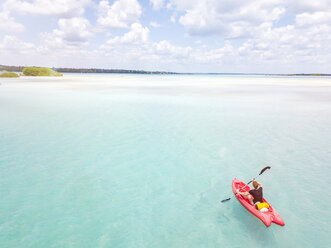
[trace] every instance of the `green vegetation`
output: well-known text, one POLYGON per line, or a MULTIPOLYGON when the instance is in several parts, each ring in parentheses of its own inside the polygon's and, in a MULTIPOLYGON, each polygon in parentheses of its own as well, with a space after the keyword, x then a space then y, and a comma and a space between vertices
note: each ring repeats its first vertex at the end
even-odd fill
POLYGON ((23 75, 26 76, 63 76, 62 74, 55 71, 49 68, 43 67, 27 67, 23 69, 23 75))
POLYGON ((0 77, 4 77, 13 78, 19 77, 19 75, 17 73, 4 71, 4 73, 3 71, 0 75, 0 77))

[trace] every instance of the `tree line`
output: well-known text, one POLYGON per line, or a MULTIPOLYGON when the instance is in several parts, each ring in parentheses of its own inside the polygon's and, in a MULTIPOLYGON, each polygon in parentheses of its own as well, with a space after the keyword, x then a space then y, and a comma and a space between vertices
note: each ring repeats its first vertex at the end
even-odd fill
MULTIPOLYGON (((152 71, 136 70, 116 69, 108 69, 88 68, 51 68, 54 70, 58 72, 65 73, 123 73, 144 74, 178 74, 173 72, 157 71, 152 71)), ((1 71, 22 72, 25 67, 32 67, 30 66, 14 66, 0 65, 0 71, 1 71)))

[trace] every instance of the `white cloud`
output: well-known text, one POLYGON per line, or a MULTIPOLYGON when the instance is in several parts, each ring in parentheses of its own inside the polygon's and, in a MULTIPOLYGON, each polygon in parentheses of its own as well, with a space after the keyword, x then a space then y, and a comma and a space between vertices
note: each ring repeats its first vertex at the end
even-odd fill
POLYGON ((88 39, 93 35, 90 31, 90 24, 88 20, 84 18, 80 17, 76 17, 69 19, 59 19, 58 24, 59 28, 52 31, 52 33, 45 33, 40 35, 46 48, 63 48, 68 46, 71 47, 86 45, 88 44, 88 39))
POLYGON ((36 48, 34 44, 22 41, 15 36, 7 35, 6 35, 0 44, 0 51, 2 51, 2 53, 9 52, 13 52, 16 54, 20 53, 22 54, 26 54, 30 53, 36 48))
POLYGON ((179 61, 188 59, 190 51, 192 51, 192 47, 187 47, 177 46, 166 40, 155 42, 149 40, 149 29, 138 23, 131 24, 131 30, 122 36, 117 36, 109 40, 105 44, 100 47, 100 54, 101 54, 110 61, 115 61, 119 64, 117 66, 127 64, 126 68, 134 63, 135 68, 139 68, 138 65, 143 65, 156 70, 163 68, 167 65, 175 63, 179 61))
POLYGON ((237 56, 237 52, 235 48, 233 46, 230 41, 227 41, 224 45, 224 46, 219 48, 213 49, 207 49, 209 48, 205 47, 202 49, 197 49, 193 54, 192 52, 192 57, 196 62, 204 64, 211 64, 209 63, 221 64, 225 62, 226 61, 232 60, 231 62, 233 63, 233 59, 237 56))
POLYGON ((97 21, 101 26, 116 28, 128 28, 130 24, 138 21, 142 12, 141 7, 137 0, 117 0, 110 6, 108 0, 101 0, 98 6, 98 13, 99 15, 97 21))
POLYGON ((145 43, 148 41, 149 31, 149 30, 146 26, 145 28, 139 23, 133 23, 131 26, 131 30, 127 33, 122 36, 117 36, 114 38, 107 41, 107 44, 112 45, 117 45, 126 44, 135 45, 145 43))
POLYGON ((276 67, 287 66, 293 70, 298 64, 318 64, 330 62, 331 52, 331 27, 327 25, 311 26, 304 29, 298 29, 293 25, 289 25, 285 27, 274 28, 266 27, 265 32, 263 32, 257 37, 247 40, 238 50, 240 56, 246 60, 262 63, 273 63, 276 67))
POLYGON ((176 18, 173 14, 173 17, 172 15, 170 19, 171 23, 176 23, 176 18))
POLYGON ((185 56, 189 55, 189 52, 193 50, 192 49, 191 47, 184 47, 173 45, 170 41, 164 40, 162 40, 162 41, 154 43, 153 46, 156 53, 161 54, 168 54, 171 56, 185 56))
POLYGON ((201 36, 218 35, 224 41, 234 38, 244 38, 241 45, 233 46, 226 42, 223 48, 215 49, 209 49, 203 46, 195 49, 190 54, 192 61, 200 61, 207 64, 221 64, 227 61, 243 71, 256 67, 254 71, 265 70, 269 65, 269 70, 280 70, 295 71, 298 66, 318 68, 314 65, 325 65, 331 61, 331 5, 325 0, 310 1, 306 0, 277 0, 263 1, 253 0, 244 2, 237 0, 226 1, 210 0, 170 0, 167 8, 174 9, 174 15, 179 14, 178 22, 186 28, 188 34, 201 36), (295 22, 288 23, 284 26, 275 25, 282 17, 286 17, 290 20, 295 16, 295 22))
POLYGON ((156 22, 152 22, 154 21, 150 22, 150 26, 156 28, 161 27, 161 24, 160 24, 156 22))
POLYGON ((105 50, 105 56, 124 64, 129 64, 134 60, 140 65, 150 66, 147 68, 155 68, 159 70, 186 71, 219 71, 219 70, 231 72, 264 72, 275 73, 279 72, 288 73, 298 72, 326 72, 328 63, 331 59, 331 29, 330 25, 314 25, 298 28, 294 25, 288 25, 284 27, 273 28, 272 22, 265 22, 253 28, 254 36, 244 41, 242 45, 236 46, 231 40, 225 41, 224 45, 217 48, 211 48, 199 42, 200 46, 193 48, 189 46, 179 46, 170 41, 166 40, 155 42, 145 39, 143 43, 140 38, 128 39, 128 37, 140 37, 126 35, 112 39, 100 50, 105 50), (297 68, 306 68, 301 71, 297 68))
POLYGON ((205 35, 216 34, 220 35, 224 38, 231 38, 252 37, 251 29, 262 24, 267 22, 276 23, 285 15, 297 15, 297 24, 305 25, 309 22, 330 24, 331 5, 329 0, 317 0, 313 1, 309 0, 271 0, 267 1, 253 0, 248 1, 232 0, 170 0, 167 7, 174 10, 176 13, 180 14, 179 21, 187 30, 190 35, 205 35))
POLYGON ((165 0, 150 0, 150 2, 152 5, 154 10, 158 10, 162 8, 164 6, 165 0))
POLYGON ((25 31, 25 27, 20 23, 16 22, 14 18, 11 16, 9 11, 2 11, 4 12, 0 12, 0 30, 3 30, 9 32, 20 32, 25 31))
POLYGON ((27 13, 33 14, 48 15, 53 15, 58 16, 64 18, 70 18, 74 16, 81 16, 84 12, 84 8, 92 2, 89 0, 34 0, 30 2, 29 1, 13 0, 7 0, 4 4, 4 9, 9 11, 27 13))
POLYGON ((172 0, 171 2, 174 9, 180 12, 185 12, 180 17, 178 22, 187 28, 189 34, 194 35, 199 35, 220 34, 226 38, 235 38, 249 36, 250 35, 250 29, 264 22, 277 21, 285 13, 285 9, 281 4, 276 1, 266 4, 263 2, 258 0, 246 1, 243 2, 238 0, 229 1, 207 0, 203 1, 193 0, 189 1, 185 0, 172 0))
POLYGON ((306 12, 301 14, 296 15, 296 25, 300 27, 304 26, 313 25, 317 25, 325 23, 326 24, 331 24, 331 12, 329 12, 317 11, 319 12, 309 13, 306 12))
POLYGON ((74 17, 76 18, 66 19, 59 19, 58 24, 60 29, 58 30, 57 31, 59 35, 63 37, 66 41, 73 42, 84 42, 89 38, 93 35, 92 34, 89 30, 90 28, 90 24, 88 20, 84 18, 78 17, 74 17))
MULTIPOLYGON (((176 44, 176 37, 169 36, 168 40, 149 41, 150 34, 161 24, 151 21, 147 27, 139 23, 143 10, 137 0, 103 0, 96 4, 97 10, 97 27, 104 31, 105 27, 130 29, 122 35, 113 37, 110 29, 99 35, 109 40, 96 50, 88 46, 95 29, 86 18, 79 17, 91 0, 59 0, 55 1, 45 0, 7 0, 3 6, 3 10, 0 14, 0 29, 7 31, 24 31, 24 26, 13 19, 20 13, 51 15, 60 17, 57 28, 46 33, 40 34, 41 42, 39 46, 21 40, 14 36, 6 35, 0 43, 1 60, 8 61, 16 64, 21 61, 35 61, 46 64, 55 61, 58 65, 124 68, 199 72, 203 71, 264 72, 328 72, 331 59, 331 10, 328 1, 320 0, 313 1, 303 0, 275 0, 263 1, 253 0, 244 2, 237 0, 187 0, 149 1, 155 10, 167 6, 171 23, 163 24, 173 26, 177 24, 182 25, 186 30, 187 43, 192 42, 192 47, 176 44), (192 35, 202 36, 195 44, 192 35), (212 40, 204 39, 204 35, 215 35, 212 40)), ((27 27, 32 24, 26 19, 27 27)), ((22 19, 32 17, 21 15, 22 19)))
POLYGON ((313 1, 309 0, 288 0, 286 1, 282 1, 282 4, 286 5, 292 13, 298 14, 299 13, 307 12, 326 11, 331 9, 330 1, 328 0, 317 0, 313 1))

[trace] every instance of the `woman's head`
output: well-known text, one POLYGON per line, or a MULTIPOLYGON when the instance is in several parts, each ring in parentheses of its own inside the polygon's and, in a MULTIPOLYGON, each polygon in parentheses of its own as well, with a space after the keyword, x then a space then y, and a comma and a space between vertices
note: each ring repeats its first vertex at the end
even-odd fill
POLYGON ((256 181, 253 181, 253 185, 254 189, 257 189, 259 185, 258 184, 256 181))

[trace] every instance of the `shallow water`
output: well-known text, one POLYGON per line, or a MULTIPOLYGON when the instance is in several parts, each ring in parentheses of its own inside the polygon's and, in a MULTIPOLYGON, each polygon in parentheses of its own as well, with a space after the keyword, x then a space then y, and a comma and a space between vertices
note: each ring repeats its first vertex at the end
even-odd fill
POLYGON ((25 78, 1 80, 0 95, 0 247, 254 247, 328 247, 331 216, 329 212, 330 197, 331 153, 331 79, 306 78, 302 79, 274 78, 271 83, 268 78, 234 78, 165 76, 161 77, 139 76, 117 76, 90 77, 68 75, 61 78, 25 78), (286 226, 282 227, 273 224, 269 228, 245 210, 235 198, 223 204, 219 201, 232 196, 231 181, 235 176, 247 182, 267 165, 273 167, 258 179, 263 183, 265 196, 284 219, 286 226))

